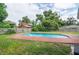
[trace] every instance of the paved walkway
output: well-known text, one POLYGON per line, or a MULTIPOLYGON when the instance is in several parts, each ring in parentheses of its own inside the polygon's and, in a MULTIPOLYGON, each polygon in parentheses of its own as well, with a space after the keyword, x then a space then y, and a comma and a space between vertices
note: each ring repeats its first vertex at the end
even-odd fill
POLYGON ((61 43, 74 44, 79 44, 79 37, 74 36, 70 36, 70 38, 50 38, 38 37, 25 36, 24 36, 21 34, 16 34, 11 36, 12 39, 16 39, 21 40, 19 39, 24 40, 32 40, 36 41, 49 42, 57 42, 61 43))

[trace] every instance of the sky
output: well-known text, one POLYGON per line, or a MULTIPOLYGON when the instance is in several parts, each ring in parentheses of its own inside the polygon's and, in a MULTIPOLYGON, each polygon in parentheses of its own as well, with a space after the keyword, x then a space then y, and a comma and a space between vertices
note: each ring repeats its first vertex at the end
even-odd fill
POLYGON ((28 16, 28 18, 32 19, 30 20, 35 20, 36 18, 36 16, 34 15, 39 14, 41 13, 41 15, 43 11, 51 9, 53 11, 57 12, 60 16, 61 18, 65 20, 67 17, 71 17, 72 16, 76 18, 77 16, 77 12, 79 4, 77 3, 6 3, 7 7, 6 9, 8 13, 8 16, 6 20, 8 20, 18 23, 19 19, 20 21, 23 16, 28 16))

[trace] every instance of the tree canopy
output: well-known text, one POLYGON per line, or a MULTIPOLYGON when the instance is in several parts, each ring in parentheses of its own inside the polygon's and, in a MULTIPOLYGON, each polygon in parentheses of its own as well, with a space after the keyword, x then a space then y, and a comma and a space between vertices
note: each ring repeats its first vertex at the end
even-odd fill
POLYGON ((2 21, 5 20, 8 15, 7 10, 6 12, 6 7, 7 7, 4 3, 0 3, 0 22, 4 22, 2 21))
POLYGON ((69 17, 64 21, 64 25, 76 25, 77 24, 77 20, 73 17, 69 17))
MULTIPOLYGON (((59 14, 58 16, 57 12, 53 12, 50 10, 46 11, 44 11, 43 14, 38 14, 36 15, 37 19, 36 17, 36 22, 40 21, 39 24, 36 25, 36 26, 38 30, 39 31, 49 31, 58 30, 58 29, 62 24, 62 19, 61 21, 59 14), (44 29, 45 30, 43 30, 43 29, 44 29)), ((34 28, 36 29, 35 26, 34 28)))
POLYGON ((13 28, 17 25, 13 22, 11 21, 2 21, 4 22, 0 23, 0 28, 13 28))
POLYGON ((29 20, 28 16, 24 16, 23 18, 22 16, 22 22, 29 23, 30 23, 30 18, 29 20))

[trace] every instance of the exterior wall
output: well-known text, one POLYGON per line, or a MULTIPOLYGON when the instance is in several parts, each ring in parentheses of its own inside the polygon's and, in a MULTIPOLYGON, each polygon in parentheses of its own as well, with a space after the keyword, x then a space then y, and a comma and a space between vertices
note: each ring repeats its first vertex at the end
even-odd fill
POLYGON ((31 32, 31 28, 16 28, 16 32, 19 33, 24 33, 31 32))

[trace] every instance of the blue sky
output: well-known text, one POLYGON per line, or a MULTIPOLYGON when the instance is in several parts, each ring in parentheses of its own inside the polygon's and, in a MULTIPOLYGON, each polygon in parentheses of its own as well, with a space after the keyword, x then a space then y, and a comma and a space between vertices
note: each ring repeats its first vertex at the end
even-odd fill
POLYGON ((66 19, 68 17, 72 16, 76 18, 77 14, 77 10, 79 5, 78 3, 34 3, 36 4, 32 3, 6 3, 7 7, 8 16, 6 20, 10 20, 14 22, 18 23, 18 19, 19 21, 23 16, 27 16, 32 20, 33 20, 37 17, 34 15, 42 13, 44 10, 48 10, 51 9, 53 11, 59 12, 57 13, 60 14, 61 18, 66 19))

